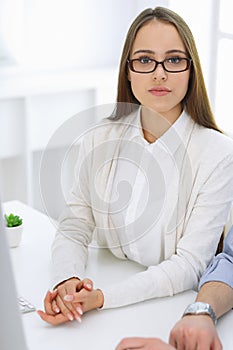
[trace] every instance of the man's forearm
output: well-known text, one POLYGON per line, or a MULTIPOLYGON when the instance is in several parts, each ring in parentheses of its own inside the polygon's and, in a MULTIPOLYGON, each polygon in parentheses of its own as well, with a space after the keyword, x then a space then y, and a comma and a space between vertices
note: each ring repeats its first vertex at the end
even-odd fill
POLYGON ((203 302, 210 304, 214 311, 217 317, 218 318, 228 311, 233 308, 233 288, 232 288, 226 284, 221 282, 206 282, 201 288, 197 296, 196 301, 203 302))

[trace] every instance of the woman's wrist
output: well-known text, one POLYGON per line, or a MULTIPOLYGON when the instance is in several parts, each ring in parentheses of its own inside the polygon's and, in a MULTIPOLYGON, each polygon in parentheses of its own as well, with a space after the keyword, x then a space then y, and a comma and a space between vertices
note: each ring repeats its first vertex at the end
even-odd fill
POLYGON ((104 304, 104 297, 103 292, 99 289, 97 289, 97 298, 98 306, 96 307, 101 308, 102 308, 104 304))

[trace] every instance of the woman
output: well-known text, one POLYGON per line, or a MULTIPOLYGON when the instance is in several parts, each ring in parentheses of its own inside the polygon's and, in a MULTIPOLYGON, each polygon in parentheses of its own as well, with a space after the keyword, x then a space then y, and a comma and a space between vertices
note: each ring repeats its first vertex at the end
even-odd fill
POLYGON ((171 295, 190 289, 196 288, 201 275, 214 255, 229 212, 233 196, 233 141, 218 130, 209 104, 195 42, 187 24, 177 14, 166 8, 157 7, 143 11, 132 24, 127 35, 120 64, 117 104, 113 116, 104 120, 83 137, 78 163, 77 178, 67 207, 60 220, 59 228, 53 245, 54 285, 56 289, 45 296, 45 312, 39 310, 39 315, 47 322, 56 324, 75 319, 81 321, 82 313, 95 308, 108 308, 117 307, 153 298, 171 295), (93 238, 94 230, 99 244, 110 249, 114 255, 121 259, 130 259, 145 266, 145 271, 138 273, 126 280, 104 289, 94 289, 92 281, 84 278, 88 246, 93 238))

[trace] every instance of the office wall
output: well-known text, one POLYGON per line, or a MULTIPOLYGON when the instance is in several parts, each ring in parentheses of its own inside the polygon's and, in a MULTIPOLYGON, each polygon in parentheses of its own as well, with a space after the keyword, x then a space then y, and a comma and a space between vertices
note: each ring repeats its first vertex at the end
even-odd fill
MULTIPOLYGON (((130 1, 120 0, 12 0, 2 0, 0 9, 4 9, 4 19, 0 14, 0 35, 4 40, 9 57, 9 64, 4 63, 0 68, 0 124, 4 134, 0 139, 0 185, 4 200, 19 199, 43 211, 45 210, 41 196, 39 175, 41 158, 46 147, 56 130, 75 114, 96 105, 111 103, 115 100, 118 64, 126 32, 132 20, 144 7, 169 6, 184 17, 194 32, 203 65, 207 85, 210 90, 213 86, 209 86, 211 49, 213 40, 210 34, 211 24, 211 9, 215 0, 188 2, 184 0, 134 0, 130 1), (5 20, 11 18, 11 13, 14 13, 14 26, 9 30, 11 21, 5 20)), ((50 202, 55 204, 51 214, 56 218, 61 210, 62 199, 57 196, 55 187, 51 185, 50 202)), ((51 151, 51 162, 60 161, 61 149, 51 151)), ((48 174, 48 178, 55 184, 60 184, 60 174, 48 174)), ((94 117, 86 123, 86 127, 98 120, 94 117)), ((67 182, 73 178, 67 174, 67 182)))

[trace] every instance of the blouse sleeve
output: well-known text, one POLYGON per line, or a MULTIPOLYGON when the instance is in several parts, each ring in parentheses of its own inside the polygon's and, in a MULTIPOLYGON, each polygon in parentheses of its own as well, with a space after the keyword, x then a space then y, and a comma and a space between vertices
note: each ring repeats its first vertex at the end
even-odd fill
POLYGON ((233 287, 233 227, 232 227, 226 237, 224 241, 223 252, 217 255, 210 264, 201 279, 199 285, 199 289, 205 283, 213 281, 216 281, 225 283, 231 287, 232 289, 233 287))
POLYGON ((111 286, 102 289, 105 300, 103 308, 117 307, 138 302, 152 298, 170 296, 189 289, 197 289, 199 280, 214 255, 224 226, 227 221, 228 216, 233 198, 233 157, 228 155, 220 163, 216 165, 211 174, 205 181, 198 194, 182 236, 177 243, 176 253, 166 260, 155 266, 151 266, 143 272, 140 272, 121 282, 111 286))
POLYGON ((88 150, 85 146, 87 141, 83 140, 80 144, 79 148, 77 164, 75 174, 75 183, 67 200, 65 209, 59 219, 59 225, 52 246, 52 287, 56 286, 60 282, 72 277, 83 278, 88 254, 88 244, 91 242, 95 225, 93 214, 90 202, 89 183, 89 161, 88 150))

